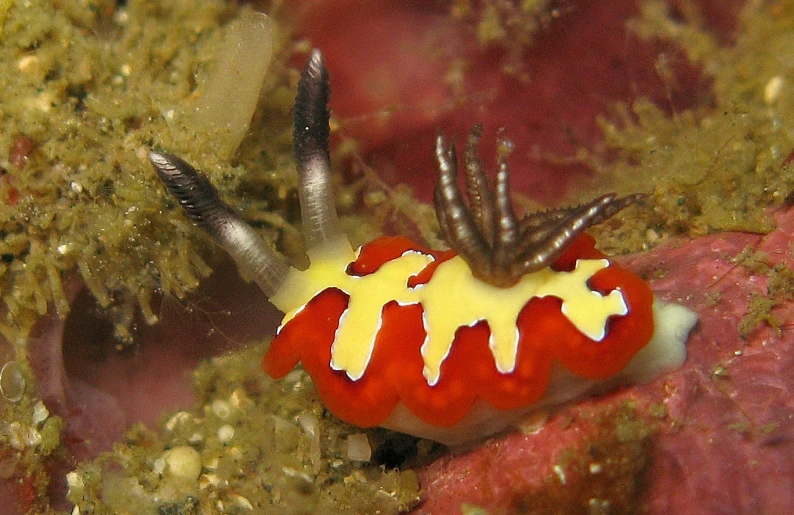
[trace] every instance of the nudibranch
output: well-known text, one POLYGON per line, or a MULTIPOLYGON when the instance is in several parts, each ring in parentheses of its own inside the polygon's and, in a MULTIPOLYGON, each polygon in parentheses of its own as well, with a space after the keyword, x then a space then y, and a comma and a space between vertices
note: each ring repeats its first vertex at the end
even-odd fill
POLYGON ((631 382, 646 382, 683 364, 686 339, 697 318, 689 309, 657 300, 646 283, 596 250, 593 239, 583 231, 641 198, 606 195, 578 207, 544 211, 517 219, 509 198, 509 168, 501 156, 494 184, 491 188, 476 148, 482 131, 475 126, 464 150, 465 197, 458 184, 456 147, 440 134, 435 144, 439 175, 434 204, 441 229, 452 250, 431 250, 402 237, 381 237, 354 251, 341 229, 330 186, 328 76, 320 52, 314 49, 301 77, 294 109, 294 143, 303 229, 310 265, 305 271, 292 268, 222 201, 209 181, 184 160, 166 153, 150 152, 150 159, 162 181, 192 221, 209 233, 235 260, 242 273, 254 279, 285 316, 263 360, 264 371, 277 380, 301 363, 328 409, 340 419, 362 427, 381 426, 454 445, 496 433, 531 410, 560 404, 589 392, 631 382))

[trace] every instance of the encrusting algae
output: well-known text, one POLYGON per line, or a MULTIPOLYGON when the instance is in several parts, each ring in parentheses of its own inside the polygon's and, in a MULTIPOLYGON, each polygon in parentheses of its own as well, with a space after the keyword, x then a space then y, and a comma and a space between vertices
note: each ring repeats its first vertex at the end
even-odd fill
MULTIPOLYGON (((30 504, 36 512, 47 512, 48 460, 62 450, 59 435, 64 422, 34 397, 26 344, 34 323, 49 312, 62 318, 68 315, 71 285, 83 283, 113 322, 119 344, 133 343, 137 310, 149 324, 158 322, 152 298, 166 293, 183 299, 212 271, 204 236, 190 225, 164 193, 145 156, 155 144, 199 164, 226 201, 290 256, 302 254, 297 241, 290 112, 298 73, 285 67, 291 48, 284 23, 276 23, 279 1, 271 8, 272 56, 254 110, 252 130, 237 135, 194 113, 216 70, 237 58, 228 50, 241 23, 250 28, 260 22, 251 9, 218 0, 152 0, 61 2, 0 0, 0 296, 0 393, 0 471, 4 479, 24 475, 31 483, 30 504)), ((620 193, 652 189, 647 209, 631 210, 631 219, 595 232, 606 252, 643 249, 678 233, 693 235, 728 230, 763 232, 773 229, 766 208, 791 202, 794 122, 794 0, 747 4, 740 17, 735 43, 723 44, 703 26, 693 4, 685 2, 684 18, 673 19, 663 2, 648 0, 631 27, 640 38, 664 40, 675 45, 708 80, 710 97, 691 110, 677 110, 641 99, 601 120, 605 148, 582 152, 580 158, 592 164, 620 193)), ((287 503, 321 511, 392 513, 407 510, 418 502, 419 488, 413 471, 386 470, 365 459, 367 442, 376 456, 394 437, 381 430, 360 431, 326 415, 305 376, 298 372, 275 384, 257 366, 265 343, 205 363, 195 374, 201 406, 171 415, 160 432, 136 425, 116 450, 68 474, 69 497, 83 513, 179 513, 250 512, 250 505, 265 513, 287 503)), ((482 45, 494 45, 514 32, 492 2, 492 12, 480 20, 482 45)), ((786 269, 773 272, 788 300, 792 274, 786 269)), ((674 82, 667 54, 658 60, 660 75, 674 82)), ((450 15, 467 20, 466 2, 454 2, 450 15)), ((556 15, 529 12, 541 25, 556 15)), ((401 192, 387 203, 410 206, 401 192)), ((756 322, 769 319, 754 312, 756 322)), ((426 232, 435 225, 419 223, 426 232)))
POLYGON ((0 332, 11 341, 24 336, 38 316, 44 315, 51 305, 62 318, 70 309, 63 282, 78 276, 114 320, 117 339, 131 342, 131 326, 136 309, 140 308, 148 324, 158 320, 150 299, 155 291, 182 297, 212 270, 197 252, 199 236, 166 212, 156 177, 146 167, 146 153, 155 142, 196 156, 224 193, 240 189, 258 192, 245 206, 244 213, 267 212, 286 204, 291 165, 289 158, 289 76, 282 65, 284 38, 276 29, 272 45, 282 50, 252 98, 262 98, 257 121, 262 127, 247 139, 231 164, 229 147, 237 148, 243 135, 235 133, 236 142, 226 143, 224 129, 206 115, 202 125, 192 111, 211 109, 201 105, 202 94, 191 94, 198 76, 200 92, 211 89, 216 57, 224 48, 223 40, 238 26, 229 22, 235 9, 220 1, 133 1, 118 9, 114 2, 66 3, 57 8, 45 1, 7 4, 0 53, 3 131, 0 135, 0 148, 5 150, 0 198, 3 311, 0 332), (262 172, 242 173, 243 168, 262 172))

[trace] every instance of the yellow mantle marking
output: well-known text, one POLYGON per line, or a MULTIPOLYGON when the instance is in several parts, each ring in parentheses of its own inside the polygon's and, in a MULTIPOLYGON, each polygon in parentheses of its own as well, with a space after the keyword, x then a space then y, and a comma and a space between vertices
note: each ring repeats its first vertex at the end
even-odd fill
POLYGON ((309 251, 311 266, 305 271, 291 270, 285 284, 271 300, 274 305, 286 313, 281 325, 287 324, 314 297, 327 288, 338 288, 349 295, 349 304, 341 319, 331 351, 331 368, 344 371, 353 380, 359 380, 366 371, 374 349, 376 335, 381 325, 381 311, 389 301, 396 301, 402 305, 421 303, 424 311, 424 325, 427 336, 421 350, 424 363, 423 373, 429 385, 435 385, 439 381, 441 365, 449 354, 456 330, 486 320, 491 330, 490 346, 497 369, 503 373, 510 373, 515 369, 518 341, 517 317, 521 310, 532 297, 553 296, 562 299, 562 312, 578 330, 595 341, 603 340, 608 317, 628 313, 621 291, 615 290, 604 296, 589 289, 586 282, 598 271, 610 265, 607 259, 579 260, 572 272, 558 272, 548 268, 526 275, 512 288, 497 288, 474 278, 466 262, 457 256, 439 265, 429 282, 412 289, 407 286, 408 278, 417 274, 433 261, 433 257, 415 252, 408 252, 396 259, 383 264, 375 273, 361 277, 350 276, 345 271, 356 256, 345 237, 309 251))

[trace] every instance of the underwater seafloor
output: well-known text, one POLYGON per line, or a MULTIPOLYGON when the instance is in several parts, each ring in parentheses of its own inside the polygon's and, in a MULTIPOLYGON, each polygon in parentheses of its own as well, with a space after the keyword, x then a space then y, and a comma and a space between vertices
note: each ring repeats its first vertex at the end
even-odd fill
POLYGON ((790 326, 793 291, 791 261, 794 107, 794 1, 618 0, 612 2, 467 0, 387 2, 366 0, 239 2, 180 0, 78 1, 0 0, 0 408, 0 503, 5 513, 83 513, 176 514, 209 513, 788 513, 794 505, 794 345, 790 326), (573 203, 606 191, 649 193, 647 201, 594 229, 600 247, 649 280, 658 296, 688 305, 701 316, 683 368, 656 381, 558 410, 544 425, 497 436, 463 452, 384 430, 352 428, 326 413, 301 370, 276 383, 262 374, 259 361, 279 318, 260 292, 242 279, 166 195, 146 159, 149 148, 161 148, 195 162, 218 186, 222 196, 296 264, 303 254, 291 151, 291 108, 298 71, 312 45, 323 49, 332 78, 332 145, 342 220, 355 245, 383 232, 405 234, 442 246, 429 202, 434 178, 433 141, 438 127, 461 140, 474 122, 484 122, 484 162, 493 162, 495 134, 511 139, 515 201, 527 209, 573 203))

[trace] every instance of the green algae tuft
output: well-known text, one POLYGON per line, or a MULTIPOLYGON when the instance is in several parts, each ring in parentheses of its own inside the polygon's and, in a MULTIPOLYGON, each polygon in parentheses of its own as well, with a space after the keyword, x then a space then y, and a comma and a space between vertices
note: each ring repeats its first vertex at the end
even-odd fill
POLYGON ((794 89, 788 87, 794 80, 794 47, 792 40, 794 25, 794 2, 748 3, 741 12, 736 40, 724 45, 701 24, 703 17, 694 4, 686 2, 682 19, 673 17, 668 4, 655 0, 642 1, 640 16, 628 25, 640 40, 661 40, 675 46, 671 53, 659 55, 657 70, 668 85, 675 81, 675 72, 670 63, 682 55, 701 70, 706 91, 700 105, 686 110, 670 112, 641 97, 631 105, 616 105, 612 114, 599 119, 604 138, 604 149, 589 154, 584 158, 601 172, 600 177, 612 177, 612 187, 621 193, 643 191, 651 194, 647 206, 617 216, 623 223, 595 229, 603 248, 613 251, 637 250, 655 245, 672 235, 683 234, 694 236, 722 231, 767 232, 775 228, 766 208, 784 205, 794 189, 792 162, 794 148, 794 89))
MULTIPOLYGON (((136 310, 148 324, 158 321, 151 299, 155 291, 181 297, 194 290, 211 269, 200 249, 201 237, 174 211, 145 156, 152 147, 178 152, 200 165, 226 195, 242 190, 257 192, 256 200, 246 202, 242 211, 258 221, 268 239, 276 240, 282 230, 264 220, 279 219, 278 210, 286 205, 292 175, 290 152, 290 78, 284 66, 286 36, 275 29, 270 43, 276 56, 259 86, 249 88, 249 104, 257 110, 250 132, 238 150, 241 134, 222 147, 232 158, 218 151, 205 125, 177 124, 172 113, 187 110, 196 102, 209 111, 213 101, 195 82, 214 84, 211 75, 222 68, 215 63, 217 44, 254 14, 243 8, 239 12, 224 2, 207 0, 130 1, 119 7, 113 2, 66 3, 59 7, 43 0, 11 4, 5 12, 0 60, 0 168, 0 232, 0 290, 2 294, 0 332, 9 342, 24 338, 36 319, 52 308, 60 318, 67 314, 69 284, 82 283, 114 319, 116 337, 123 342, 132 342, 136 310)), ((231 203, 241 208, 242 199, 231 203)))

